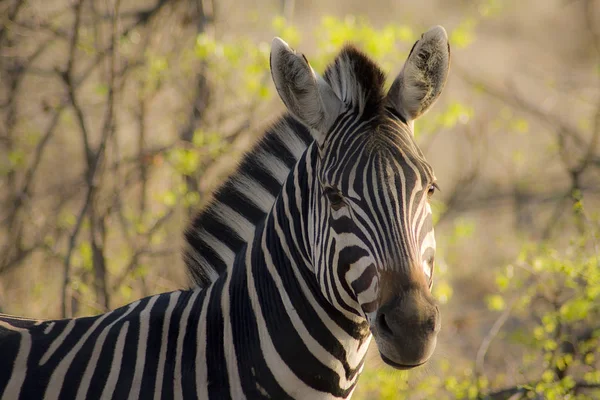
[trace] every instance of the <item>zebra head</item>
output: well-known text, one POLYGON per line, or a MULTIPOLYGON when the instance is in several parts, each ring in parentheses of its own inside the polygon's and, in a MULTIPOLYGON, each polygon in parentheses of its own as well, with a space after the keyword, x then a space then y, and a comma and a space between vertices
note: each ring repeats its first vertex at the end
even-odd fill
POLYGON ((386 363, 400 369, 418 366, 427 361, 433 352, 440 327, 439 312, 430 292, 433 274, 435 246, 430 198, 437 188, 433 171, 413 139, 413 121, 429 109, 441 93, 447 77, 450 59, 448 38, 443 27, 434 27, 422 35, 413 47, 402 70, 387 93, 384 89, 385 77, 377 65, 353 47, 346 47, 327 69, 323 79, 315 73, 304 56, 296 53, 280 39, 274 39, 271 55, 271 71, 278 92, 289 111, 310 130, 314 140, 316 159, 309 173, 314 177, 310 202, 314 215, 314 232, 310 242, 315 274, 325 298, 351 319, 368 323, 382 358, 386 363))

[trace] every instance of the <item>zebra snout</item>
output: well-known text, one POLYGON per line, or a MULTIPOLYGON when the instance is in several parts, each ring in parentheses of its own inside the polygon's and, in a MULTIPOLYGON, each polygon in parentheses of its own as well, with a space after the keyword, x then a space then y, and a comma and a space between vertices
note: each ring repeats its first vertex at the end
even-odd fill
POLYGON ((395 296, 379 307, 375 321, 375 337, 383 360, 388 364, 399 369, 411 368, 422 364, 429 359, 435 347, 437 334, 441 328, 441 320, 439 310, 429 294, 419 290, 413 290, 401 295, 395 296))

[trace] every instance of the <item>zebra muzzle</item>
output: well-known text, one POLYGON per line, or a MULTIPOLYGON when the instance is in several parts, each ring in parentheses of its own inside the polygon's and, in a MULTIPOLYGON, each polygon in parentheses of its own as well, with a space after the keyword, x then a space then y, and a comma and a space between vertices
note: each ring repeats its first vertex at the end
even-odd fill
POLYGON ((399 369, 408 369, 424 364, 431 356, 435 348, 437 340, 437 335, 441 327, 441 320, 439 310, 432 297, 428 292, 418 288, 414 288, 407 292, 392 297, 378 308, 374 324, 373 333, 383 361, 392 366, 399 369))

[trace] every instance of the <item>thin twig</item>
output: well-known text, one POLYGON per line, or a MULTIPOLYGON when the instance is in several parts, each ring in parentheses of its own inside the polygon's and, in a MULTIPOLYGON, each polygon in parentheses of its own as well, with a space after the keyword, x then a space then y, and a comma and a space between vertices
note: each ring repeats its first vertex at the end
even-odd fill
POLYGON ((480 345, 476 355, 475 368, 477 375, 483 376, 485 373, 485 366, 484 364, 486 355, 492 342, 498 334, 500 330, 505 323, 508 319, 511 313, 515 303, 514 301, 510 306, 506 307, 505 309, 496 320, 487 334, 482 341, 480 345))

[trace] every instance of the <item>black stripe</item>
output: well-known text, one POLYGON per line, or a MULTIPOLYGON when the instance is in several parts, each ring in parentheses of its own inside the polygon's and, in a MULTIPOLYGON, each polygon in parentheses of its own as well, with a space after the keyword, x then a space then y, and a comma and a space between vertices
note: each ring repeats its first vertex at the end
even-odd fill
POLYGON ((369 288, 372 284, 373 280, 377 275, 375 267, 371 265, 366 268, 358 278, 351 283, 353 289, 355 293, 359 293, 363 292, 369 288))
MULTIPOLYGON (((107 336, 100 354, 100 356, 92 377, 88 391, 85 397, 86 400, 101 400, 101 395, 106 385, 109 374, 111 371, 111 365, 115 356, 116 344, 118 336, 123 326, 123 321, 110 328, 110 331, 107 336)), ((61 392, 61 398, 68 399, 74 399, 75 395, 71 396, 65 394, 65 397, 61 392)), ((65 384, 63 390, 68 386, 71 386, 71 382, 68 377, 65 380, 65 384)), ((79 385, 75 383, 74 387, 77 388, 79 385)), ((95 339, 97 339, 98 335, 95 335, 95 339)))
POLYGON ((261 222, 266 215, 258 205, 254 205, 249 199, 234 186, 225 186, 219 193, 219 201, 228 206, 242 215, 253 224, 255 225, 261 222))
MULTIPOLYGON (((21 341, 21 334, 2 327, 0 327, 0 353, 2 356, 2 362, 0 362, 0 396, 1 398, 4 391, 5 391, 13 369, 14 362, 17 356, 21 341)), ((6 320, 3 317, 2 320, 6 320)))
MULTIPOLYGON (((197 225, 197 230, 201 229, 209 233, 235 252, 235 250, 241 247, 245 242, 231 227, 227 225, 227 221, 223 221, 216 214, 206 213, 201 221, 202 225, 197 225)), ((238 213, 243 214, 243 207, 234 210, 238 212, 238 213)), ((199 249, 200 254, 203 254, 203 249, 199 249)), ((200 241, 199 237, 197 241, 200 241)))
MULTIPOLYGON (((280 276, 285 289, 289 296, 294 309, 313 338, 320 343, 322 347, 328 350, 330 354, 342 363, 346 374, 346 379, 350 379, 359 371, 351 368, 347 361, 347 354, 340 342, 321 320, 321 319, 302 291, 300 284, 292 270, 292 266, 289 258, 282 256, 275 259, 275 265, 280 276)), ((279 223, 287 238, 293 234, 286 228, 290 226, 288 222, 284 217, 285 215, 282 203, 274 216, 278 216, 282 220, 279 223)), ((289 246, 290 254, 296 265, 302 266, 303 261, 300 254, 295 246, 289 246)), ((322 300, 322 302, 326 300, 321 297, 315 297, 316 301, 322 300)), ((281 248, 274 245, 273 247, 281 248)))
MULTIPOLYGON (((115 356, 116 345, 119 336, 126 322, 132 320, 139 320, 138 316, 147 302, 142 301, 125 317, 111 327, 105 341, 93 375, 87 395, 85 396, 86 400, 91 399, 101 399, 101 395, 106 385, 106 382, 111 371, 111 365, 115 356)), ((93 339, 89 342, 91 348, 98 338, 98 335, 92 335, 93 339)), ((126 312, 129 306, 125 306, 118 309, 126 312)), ((133 329, 129 322, 127 335, 133 329)), ((121 374, 123 374, 123 363, 124 359, 122 357, 121 366, 121 374)), ((132 376, 133 369, 129 371, 132 376)), ((70 382, 66 378, 64 382, 70 382)), ((124 354, 125 353, 127 349, 124 348, 124 354)), ((97 330, 98 334, 102 331, 97 330)), ((118 385, 118 376, 116 382, 118 385)), ((119 317, 124 314, 120 313, 119 317)))
MULTIPOLYGON (((338 397, 346 397, 349 393, 341 389, 338 375, 314 356, 306 346, 293 325, 276 287, 275 282, 264 266, 264 261, 258 247, 254 247, 252 271, 255 281, 255 286, 264 319, 272 341, 278 353, 282 359, 298 378, 313 389, 332 394, 338 397)), ((274 244, 275 234, 272 222, 265 227, 265 233, 267 237, 267 242, 274 244)), ((280 262, 283 258, 274 259, 274 264, 280 262)), ((274 258, 277 254, 272 254, 274 258)))
POLYGON ((196 352, 198 345, 197 331, 199 324, 207 324, 207 320, 200 321, 200 313, 206 297, 206 289, 199 293, 192 308, 186 329, 183 346, 184 349, 182 357, 182 387, 183 393, 197 393, 196 382, 196 368, 205 368, 205 366, 196 365, 196 352))
MULTIPOLYGON (((270 398, 275 399, 291 399, 276 380, 268 366, 261 350, 257 322, 251 304, 249 296, 246 264, 238 263, 236 268, 232 273, 229 290, 230 302, 230 317, 232 329, 233 343, 237 360, 237 365, 240 375, 240 383, 246 397, 250 399, 270 398)), ((258 239, 254 242, 256 246, 258 239)))
POLYGON ((139 305, 136 310, 132 311, 132 318, 127 318, 129 325, 128 331, 125 338, 122 361, 121 372, 116 384, 113 398, 118 399, 126 399, 130 391, 136 365, 140 326, 139 315, 146 307, 150 300, 150 296, 141 300, 139 305))
POLYGON ((44 391, 48 383, 51 374, 64 355, 64 352, 72 347, 71 342, 75 340, 79 336, 73 332, 81 334, 86 331, 81 324, 79 330, 76 326, 66 338, 65 344, 58 348, 52 357, 42 366, 38 366, 41 357, 45 354, 49 347, 51 342, 55 340, 65 329, 69 320, 60 320, 58 321, 49 321, 36 327, 33 327, 30 331, 32 338, 32 347, 27 364, 28 372, 26 376, 20 398, 25 399, 34 398, 44 391), (53 328, 48 335, 43 332, 50 322, 56 322, 53 328))
POLYGON ((157 371, 159 360, 162 337, 162 328, 166 310, 170 299, 170 293, 166 293, 159 296, 152 308, 150 312, 148 330, 148 334, 146 346, 146 354, 140 393, 139 399, 152 399, 154 395, 157 371))
POLYGON ((175 369, 177 343, 180 325, 183 312, 193 293, 192 291, 184 291, 186 292, 181 292, 173 310, 169 324, 167 340, 167 347, 163 378, 162 387, 162 399, 174 399, 174 377, 175 373, 179 373, 175 369))
MULTIPOLYGON (((213 283, 208 304, 206 322, 207 320, 206 333, 206 358, 208 367, 207 372, 209 399, 215 399, 222 400, 231 399, 229 388, 229 382, 224 349, 224 324, 221 305, 221 298, 226 276, 222 275, 218 280, 213 283)), ((205 368, 205 366, 197 366, 200 368, 205 368)))
POLYGON ((329 249, 328 260, 328 264, 329 268, 327 268, 328 277, 331 287, 331 291, 335 297, 336 301, 344 310, 357 316, 361 318, 361 314, 357 310, 346 303, 342 298, 339 293, 338 288, 336 284, 335 277, 336 271, 335 264, 333 260, 337 251, 337 241, 334 239, 332 239, 331 247, 329 249))
MULTIPOLYGON (((323 308, 329 317, 345 332, 353 338, 359 340, 364 337, 364 326, 358 325, 346 317, 341 311, 336 308, 325 298, 317 281, 314 273, 307 268, 299 268, 299 272, 313 296, 323 308)), ((305 230, 301 233, 305 243, 312 243, 308 230, 306 227, 310 220, 309 211, 311 207, 311 196, 301 196, 302 202, 301 208, 303 213, 302 218, 305 223, 305 230)), ((305 161, 305 156, 298 168, 300 188, 296 189, 304 193, 309 193, 308 184, 313 185, 314 181, 308 181, 308 173, 305 161)), ((286 190, 290 195, 290 199, 294 194, 294 183, 288 180, 286 190)), ((313 145, 311 152, 311 159, 314 163, 317 158, 318 148, 313 145)))

